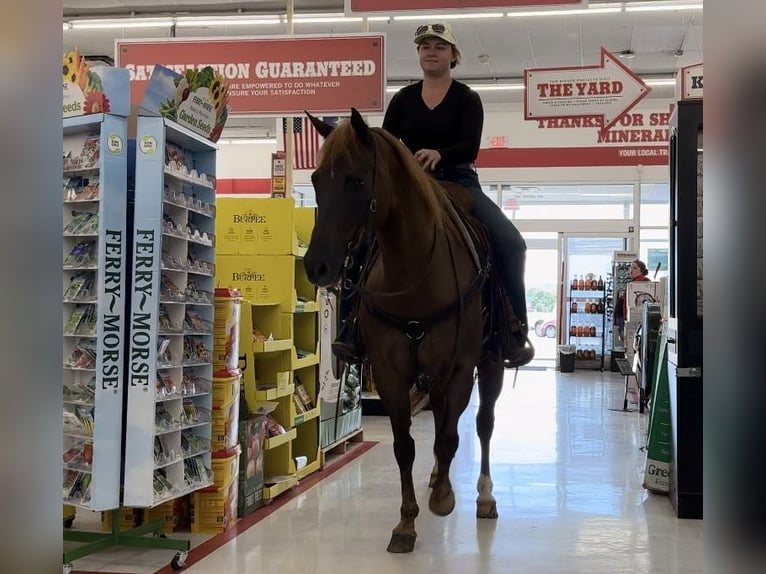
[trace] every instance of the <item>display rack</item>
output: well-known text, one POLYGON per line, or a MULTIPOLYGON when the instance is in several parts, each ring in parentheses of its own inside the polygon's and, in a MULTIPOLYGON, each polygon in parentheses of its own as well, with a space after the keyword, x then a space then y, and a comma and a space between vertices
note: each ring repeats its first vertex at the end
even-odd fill
POLYGON ((318 338, 318 320, 320 305, 318 290, 308 279, 303 260, 314 224, 315 212, 314 208, 296 208, 292 198, 247 200, 239 198, 221 198, 216 232, 219 239, 216 264, 216 285, 238 288, 244 296, 240 335, 243 389, 249 412, 258 412, 266 402, 272 403, 271 417, 285 432, 264 439, 264 477, 263 500, 269 502, 320 468, 318 377, 320 350, 318 338))
POLYGON ((619 371, 614 359, 626 357, 626 345, 632 344, 632 341, 626 341, 626 335, 635 331, 626 328, 627 318, 624 314, 625 301, 627 286, 631 282, 630 271, 630 263, 638 257, 638 253, 634 251, 614 251, 612 262, 612 268, 607 281, 607 322, 608 328, 606 348, 610 350, 610 370, 619 371))
POLYGON ((136 185, 135 201, 130 360, 125 456, 124 504, 135 507, 152 507, 212 485, 211 442, 215 236, 215 145, 205 138, 162 117, 139 116, 137 120, 136 185))
POLYGON ((122 439, 124 314, 126 257, 127 118, 110 114, 97 114, 63 119, 64 164, 63 169, 63 353, 63 435, 64 503, 94 511, 104 511, 119 508, 121 460, 122 439))
POLYGON ((576 278, 570 282, 567 304, 567 323, 568 342, 576 347, 575 353, 575 368, 588 369, 604 369, 606 314, 606 295, 605 284, 601 278, 598 283, 596 279, 588 280, 581 279, 575 288, 576 278))

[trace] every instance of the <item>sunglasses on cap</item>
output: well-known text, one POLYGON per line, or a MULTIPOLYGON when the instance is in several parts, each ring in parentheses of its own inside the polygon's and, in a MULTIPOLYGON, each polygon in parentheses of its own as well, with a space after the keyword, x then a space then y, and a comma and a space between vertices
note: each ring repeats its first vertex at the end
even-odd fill
POLYGON ((444 25, 438 23, 436 24, 419 26, 416 30, 416 35, 421 35, 429 31, 431 31, 435 33, 440 34, 444 33, 446 29, 444 25))

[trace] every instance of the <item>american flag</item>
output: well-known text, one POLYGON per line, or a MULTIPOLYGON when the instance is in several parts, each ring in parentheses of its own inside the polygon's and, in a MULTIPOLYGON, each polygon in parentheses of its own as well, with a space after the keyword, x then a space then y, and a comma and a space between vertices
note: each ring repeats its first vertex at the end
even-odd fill
MULTIPOLYGON (((315 169, 317 166, 317 157, 322 138, 306 116, 292 118, 292 134, 294 143, 293 147, 294 151, 294 161, 293 165, 295 169, 315 169)), ((321 120, 333 126, 337 125, 339 117, 322 117, 321 120)), ((283 132, 286 143, 288 134, 287 119, 283 117, 283 132)))

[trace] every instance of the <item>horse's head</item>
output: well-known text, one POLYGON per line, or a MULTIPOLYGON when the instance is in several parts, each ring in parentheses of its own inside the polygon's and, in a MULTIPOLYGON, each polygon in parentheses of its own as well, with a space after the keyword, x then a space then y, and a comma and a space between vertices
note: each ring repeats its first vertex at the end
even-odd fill
POLYGON ((310 120, 320 134, 326 139, 320 151, 320 163, 311 177, 316 194, 317 206, 317 217, 309 248, 304 261, 308 279, 316 285, 325 287, 335 285, 340 278, 347 255, 359 238, 368 228, 369 221, 376 208, 374 191, 376 167, 376 146, 373 132, 356 109, 352 109, 351 119, 335 128, 307 113, 310 120))

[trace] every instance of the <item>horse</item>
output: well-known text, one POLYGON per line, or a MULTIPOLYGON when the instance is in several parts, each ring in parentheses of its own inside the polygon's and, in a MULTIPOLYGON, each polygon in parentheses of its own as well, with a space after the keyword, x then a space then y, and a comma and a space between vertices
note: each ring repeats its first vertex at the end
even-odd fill
POLYGON ((305 112, 324 140, 317 167, 310 177, 316 192, 317 210, 315 225, 304 260, 308 279, 319 288, 338 285, 353 248, 363 240, 376 243, 375 257, 367 262, 357 289, 360 299, 357 320, 380 399, 389 415, 401 484, 400 522, 394 527, 387 549, 391 553, 413 552, 416 538, 415 520, 419 513, 412 477, 415 448, 410 432, 411 420, 410 386, 425 375, 435 426, 434 450, 435 462, 430 479, 429 510, 444 517, 455 508, 455 497, 449 477, 450 466, 458 447, 458 420, 469 403, 476 371, 480 403, 475 423, 481 446, 481 466, 477 486, 476 517, 490 519, 499 517, 490 474, 490 442, 494 425, 494 407, 502 389, 504 367, 495 345, 485 335, 487 316, 483 309, 481 293, 487 278, 487 267, 465 234, 470 195, 458 186, 448 190, 423 170, 406 147, 384 129, 370 127, 354 108, 349 119, 334 127, 305 112))

